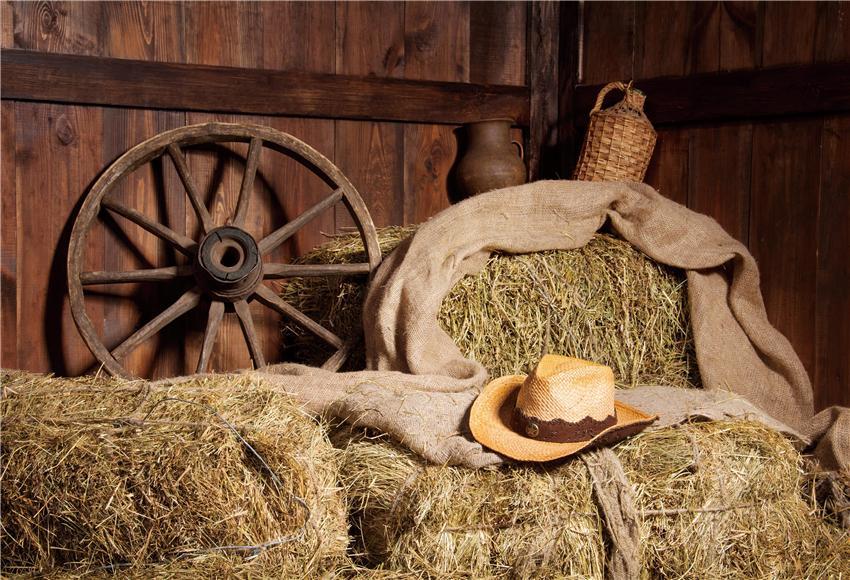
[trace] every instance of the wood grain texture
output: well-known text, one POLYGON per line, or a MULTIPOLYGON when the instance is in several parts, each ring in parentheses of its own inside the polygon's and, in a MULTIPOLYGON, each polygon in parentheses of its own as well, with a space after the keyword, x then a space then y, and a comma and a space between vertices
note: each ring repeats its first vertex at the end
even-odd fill
MULTIPOLYGON (((16 107, 16 189, 18 197, 18 309, 28 322, 18 325, 18 364, 21 368, 39 371, 52 371, 62 374, 80 374, 95 361, 77 332, 68 308, 65 268, 68 241, 74 213, 91 182, 100 171, 100 137, 102 133, 102 114, 100 110, 82 107, 48 106, 18 103, 16 107)), ((85 266, 93 270, 103 261, 103 240, 98 241, 96 233, 85 266)), ((92 304, 89 311, 102 333, 103 313, 101 305, 92 304)))
POLYGON ((12 0, 3 0, 0 3, 0 48, 13 48, 15 43, 14 36, 15 13, 12 0))
POLYGON ((183 18, 185 3, 173 1, 141 2, 122 1, 120 2, 102 2, 102 16, 101 55, 110 57, 154 61, 185 62, 183 39, 183 18))
POLYGON ((530 12, 528 59, 529 63, 530 117, 526 156, 529 180, 553 177, 559 172, 558 129, 559 101, 558 96, 558 55, 559 47, 558 28, 560 21, 559 11, 561 7, 556 3, 537 2, 532 4, 530 12))
POLYGON ((510 1, 483 1, 469 3, 469 80, 474 83, 491 84, 526 85, 526 34, 527 6, 526 2, 510 1))
POLYGON ((11 2, 14 25, 14 47, 54 53, 62 53, 84 55, 102 55, 103 16, 104 2, 44 1, 40 0, 28 2, 11 2))
MULTIPOLYGON (((405 78, 464 82, 469 80, 470 50, 469 7, 468 3, 414 2, 405 5, 405 78)), ((404 140, 403 223, 420 223, 449 205, 449 174, 457 155, 457 140, 452 126, 407 124, 404 128, 404 140)))
MULTIPOLYGON (((396 123, 340 121, 335 122, 335 162, 351 181, 366 203, 377 227, 402 224, 404 219, 404 127, 396 123)), ((337 16, 336 73, 344 74, 370 75, 378 78, 403 77, 406 54, 404 4, 366 2, 339 4, 337 16), (376 30, 375 22, 382 22, 376 30)), ((336 207, 336 227, 338 231, 352 227, 353 223, 344 208, 336 207)))
POLYGON ((656 147, 650 162, 645 179, 646 183, 650 184, 663 195, 683 205, 687 205, 689 188, 691 184, 689 173, 690 169, 690 130, 678 128, 663 128, 658 131, 656 147))
POLYGON ((614 1, 612 2, 589 2, 584 4, 584 53, 583 76, 579 82, 586 84, 602 84, 618 80, 629 80, 635 76, 635 2, 614 1))
POLYGON ((184 12, 184 47, 186 63, 252 68, 259 68, 263 58, 263 29, 260 14, 260 4, 255 2, 233 2, 211 1, 191 4, 184 12))
POLYGON ((751 251, 759 264, 764 298, 769 319, 791 342, 809 374, 813 377, 815 368, 815 311, 817 252, 818 195, 820 176, 820 144, 822 120, 762 124, 754 127, 752 156, 753 160, 749 242, 751 251))
POLYGON ((335 14, 337 7, 334 2, 277 2, 259 6, 262 31, 262 61, 258 66, 266 69, 331 73, 335 72, 335 64, 332 47, 335 40, 335 14))
POLYGON ((814 375, 817 408, 838 405, 850 406, 850 358, 847 353, 850 348, 850 301, 847 296, 850 289, 850 203, 850 127, 850 116, 826 118, 823 128, 823 145, 820 172, 820 199, 817 226, 817 281, 815 306, 816 330, 815 342, 816 360, 814 375))
POLYGON ((815 60, 831 62, 850 60, 850 5, 845 2, 823 2, 818 6, 815 36, 815 60))
POLYGON ((690 129, 691 149, 689 169, 688 207, 698 212, 712 216, 729 233, 744 244, 748 242, 751 174, 752 164, 752 125, 747 123, 690 129))
POLYGON ((731 70, 753 68, 757 65, 760 59, 759 28, 759 14, 758 3, 753 1, 736 1, 720 1, 719 22, 719 70, 731 70))
POLYGON ((824 5, 814 2, 790 1, 792 2, 766 2, 763 9, 764 15, 762 56, 761 65, 767 67, 781 65, 810 63, 814 61, 815 49, 815 34, 817 23, 817 12, 824 5))
POLYGON ((14 368, 18 367, 17 345, 20 314, 17 307, 17 274, 18 234, 17 230, 18 200, 16 189, 16 147, 15 104, 4 100, 0 106, 0 306, 2 310, 2 317, 0 321, 0 365, 4 368, 14 368))
POLYGON ((636 28, 634 77, 639 78, 650 78, 658 76, 676 76, 698 72, 716 71, 719 55, 719 2, 648 2, 636 4, 636 28))

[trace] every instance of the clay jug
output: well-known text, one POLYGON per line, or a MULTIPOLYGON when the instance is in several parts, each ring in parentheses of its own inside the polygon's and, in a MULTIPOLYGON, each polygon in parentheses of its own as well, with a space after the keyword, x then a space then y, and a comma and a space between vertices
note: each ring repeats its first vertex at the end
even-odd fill
POLYGON ((523 158, 522 144, 511 139, 510 128, 513 123, 512 119, 488 119, 464 125, 468 141, 467 148, 456 168, 456 182, 459 192, 464 198, 495 189, 523 184, 527 182, 527 173, 523 158))

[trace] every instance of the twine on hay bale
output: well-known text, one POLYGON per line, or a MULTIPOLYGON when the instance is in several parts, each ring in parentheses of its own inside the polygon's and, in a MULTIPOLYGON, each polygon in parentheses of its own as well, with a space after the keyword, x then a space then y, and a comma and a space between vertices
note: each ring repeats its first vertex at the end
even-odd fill
POLYGON ((339 452, 330 445, 325 430, 283 394, 264 387, 255 376, 200 376, 171 386, 100 378, 60 379, 18 372, 2 373, 2 566, 5 573, 60 571, 72 576, 95 571, 142 577, 177 574, 182 569, 224 575, 242 572, 265 575, 316 574, 344 564, 348 542, 346 506, 338 481, 339 452))
MULTIPOLYGON (((551 251, 520 255, 494 254, 480 273, 462 278, 444 300, 438 320, 464 354, 482 363, 493 376, 529 372, 544 350, 593 360, 612 367, 620 385, 657 384, 688 386, 699 385, 688 311, 684 273, 656 263, 626 242, 608 234, 596 235, 586 246, 571 251, 551 251)), ((356 336, 361 330, 362 304, 365 293, 364 282, 345 278, 301 278, 291 280, 282 290, 283 298, 342 337, 356 336)), ((363 262, 365 254, 359 236, 343 234, 301 258, 304 263, 363 262)), ((329 354, 324 345, 297 325, 284 326, 284 344, 292 345, 292 359, 319 365, 329 354)), ((385 255, 415 231, 415 226, 382 228, 378 235, 382 251, 385 255)), ((351 355, 347 369, 363 369, 365 359, 361 343, 351 355)))
MULTIPOLYGON (((433 577, 449 574, 481 576, 567 576, 601 578, 605 572, 606 540, 586 464, 574 459, 556 466, 515 465, 477 470, 429 465, 389 441, 341 432, 333 436, 347 443, 342 474, 349 493, 360 559, 382 569, 433 577)), ((640 531, 639 559, 642 575, 667 578, 698 577, 750 578, 758 577, 831 577, 850 572, 850 546, 846 534, 822 519, 813 501, 801 495, 804 479, 800 456, 785 438, 757 423, 724 421, 688 424, 639 434, 613 448, 632 486, 640 531)))

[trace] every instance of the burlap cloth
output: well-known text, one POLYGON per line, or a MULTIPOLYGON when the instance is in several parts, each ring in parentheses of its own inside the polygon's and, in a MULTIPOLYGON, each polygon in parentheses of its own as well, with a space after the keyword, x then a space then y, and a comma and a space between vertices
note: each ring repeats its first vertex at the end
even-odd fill
POLYGON ((432 462, 478 467, 499 462, 504 458, 481 447, 469 436, 467 411, 488 376, 480 363, 465 358, 436 320, 442 300, 458 279, 481 268, 492 250, 519 253, 582 247, 608 218, 618 234, 658 262, 686 270, 697 359, 705 391, 652 387, 617 392, 620 399, 661 416, 660 425, 668 425, 695 415, 711 418, 746 416, 763 421, 799 438, 802 446, 810 444, 826 469, 850 467, 850 409, 834 407, 814 415, 811 385, 805 370, 788 341, 768 321, 760 292, 758 267, 746 247, 727 234, 714 220, 668 200, 645 184, 562 181, 542 181, 473 197, 434 216, 385 260, 377 272, 365 303, 363 319, 369 371, 336 374, 297 365, 271 366, 258 374, 296 396, 315 412, 328 413, 386 432, 432 462))

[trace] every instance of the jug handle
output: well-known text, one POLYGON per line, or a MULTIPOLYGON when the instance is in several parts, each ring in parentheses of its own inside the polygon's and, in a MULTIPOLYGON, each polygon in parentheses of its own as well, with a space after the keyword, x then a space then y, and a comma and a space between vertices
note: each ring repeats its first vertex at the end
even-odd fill
POLYGON ((516 140, 512 140, 511 143, 517 147, 519 152, 519 155, 520 159, 524 161, 524 150, 522 145, 521 142, 520 142, 516 140))

